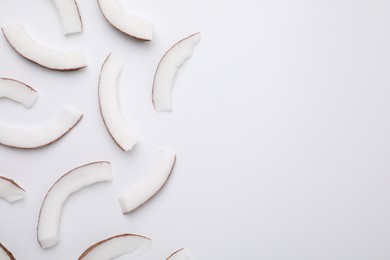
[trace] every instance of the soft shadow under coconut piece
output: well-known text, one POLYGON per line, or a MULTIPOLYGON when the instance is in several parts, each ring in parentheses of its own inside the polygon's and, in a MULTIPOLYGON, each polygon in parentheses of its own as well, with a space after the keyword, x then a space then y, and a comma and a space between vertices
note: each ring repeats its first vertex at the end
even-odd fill
POLYGON ((129 14, 126 14, 118 0, 98 0, 99 7, 103 15, 111 25, 123 33, 140 40, 147 41, 151 41, 153 38, 153 26, 151 22, 137 16, 129 14))
POLYGON ((21 104, 27 108, 31 108, 34 104, 37 98, 38 94, 36 90, 24 83, 14 79, 6 78, 0 78, 0 98, 4 97, 21 104))
POLYGON ((82 32, 83 28, 83 26, 78 6, 75 0, 52 0, 56 8, 60 18, 62 26, 63 32, 65 35, 82 32))
POLYGON ((123 214, 130 212, 144 204, 160 191, 163 186, 171 174, 176 160, 176 153, 168 149, 159 149, 157 152, 154 164, 152 169, 148 176, 147 176, 121 195, 119 198, 119 200, 123 214))
MULTIPOLYGON (((6 178, 7 177, 0 176, 0 198, 2 198, 11 203, 15 202, 15 201, 23 199, 25 196, 25 190, 17 184, 14 180, 6 178)), ((0 259, 2 259, 1 256, 0 259)))
POLYGON ((106 239, 96 243, 85 250, 78 260, 104 260, 113 259, 125 254, 130 254, 136 251, 141 253, 143 250, 151 248, 151 241, 150 239, 140 235, 130 234, 121 234, 106 239))
POLYGON ((0 122, 0 144, 11 147, 25 149, 39 148, 50 144, 58 140, 70 131, 81 119, 83 114, 80 111, 73 107, 68 105, 63 108, 55 117, 45 124, 41 126, 33 128, 25 128, 13 126, 0 122))
POLYGON ((3 34, 15 51, 28 60, 49 69, 61 71, 65 71, 78 70, 87 66, 84 56, 81 51, 70 51, 66 52, 50 48, 42 45, 34 40, 26 31, 21 23, 14 23, 2 27, 3 34))
POLYGON ((195 33, 181 40, 172 46, 164 55, 160 61, 157 67, 154 77, 153 87, 152 94, 152 100, 155 111, 168 111, 172 110, 172 88, 176 73, 178 71, 179 67, 183 65, 186 60, 192 56, 193 50, 195 46, 201 39, 200 33, 195 33))
POLYGON ((53 246, 59 241, 59 226, 63 205, 71 194, 96 183, 107 181, 112 181, 112 170, 110 162, 101 161, 87 164, 76 168, 67 173, 55 182, 46 195, 43 201, 40 212, 39 217, 37 231, 37 238, 39 243, 42 248, 48 248, 53 246))

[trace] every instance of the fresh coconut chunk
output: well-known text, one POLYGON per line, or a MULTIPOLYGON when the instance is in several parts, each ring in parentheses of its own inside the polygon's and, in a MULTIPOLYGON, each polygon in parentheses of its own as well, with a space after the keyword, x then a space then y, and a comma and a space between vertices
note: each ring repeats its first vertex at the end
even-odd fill
POLYGON ((3 260, 15 260, 15 258, 11 252, 2 244, 0 242, 0 259, 3 260))
POLYGON ((53 0, 53 2, 56 8, 60 18, 62 24, 63 32, 65 35, 82 32, 83 26, 81 18, 77 4, 75 0, 53 0))
POLYGON ((58 140, 71 130, 81 119, 83 114, 80 111, 73 107, 68 105, 63 108, 57 115, 57 116, 45 124, 41 126, 33 128, 25 128, 13 126, 0 122, 0 144, 7 146, 18 148, 29 149, 36 148, 48 145, 58 140))
POLYGON ((189 260, 190 258, 189 254, 188 254, 184 248, 182 248, 178 250, 171 254, 166 260, 189 260))
POLYGON ((168 111, 172 110, 172 88, 175 76, 178 69, 192 54, 195 46, 199 41, 201 37, 199 33, 195 33, 181 40, 172 46, 164 55, 160 61, 156 70, 154 78, 152 94, 152 99, 154 107, 156 112, 163 111, 168 111))
POLYGON ((31 108, 34 104, 36 100, 38 95, 36 90, 24 83, 14 79, 6 78, 0 78, 0 97, 8 98, 9 99, 19 103, 23 105, 27 108, 31 108))
POLYGON ((139 17, 125 13, 123 9, 118 0, 98 0, 99 5, 101 11, 103 15, 111 25, 120 31, 132 37, 142 40, 147 41, 151 41, 153 38, 153 26, 151 22, 139 17))
MULTIPOLYGON (((11 203, 15 202, 15 201, 23 199, 25 195, 25 190, 21 187, 14 181, 11 179, 5 178, 7 177, 0 176, 0 198, 2 198, 11 203)), ((1 256, 0 259, 2 259, 1 256)))
POLYGON ((117 56, 110 54, 105 61, 102 67, 99 80, 98 89, 99 104, 102 117, 105 125, 109 133, 115 142, 122 150, 127 151, 131 149, 137 142, 137 138, 135 132, 131 126, 127 123, 120 110, 118 91, 118 81, 123 67, 123 63, 117 56))
POLYGON ((124 192, 119 198, 119 200, 123 214, 130 212, 137 208, 145 203, 161 190, 161 189, 166 182, 172 171, 176 160, 176 153, 168 149, 158 149, 154 164, 150 173, 144 179, 137 183, 127 191, 124 192))
POLYGON ((86 187, 96 183, 112 180, 112 170, 110 162, 101 161, 87 164, 76 168, 67 173, 55 182, 46 195, 42 204, 39 216, 37 231, 38 242, 42 248, 46 248, 54 246, 59 241, 59 224, 63 206, 69 196, 74 193, 86 187))
POLYGON ((104 260, 113 259, 125 254, 133 253, 135 251, 139 252, 151 248, 151 240, 143 236, 132 234, 121 234, 109 238, 96 243, 83 252, 83 254, 77 260, 104 260))
POLYGON ((9 43, 14 49, 18 53, 25 58, 33 62, 49 69, 62 71, 77 70, 87 66, 85 59, 81 51, 72 51, 66 52, 50 48, 42 45, 34 40, 26 31, 21 23, 15 23, 2 27, 3 34, 9 43))

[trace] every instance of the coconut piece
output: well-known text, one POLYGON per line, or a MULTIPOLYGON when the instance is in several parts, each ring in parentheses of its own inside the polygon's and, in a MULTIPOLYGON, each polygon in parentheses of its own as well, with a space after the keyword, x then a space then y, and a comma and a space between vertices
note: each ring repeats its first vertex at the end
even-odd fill
POLYGON ((122 150, 127 151, 131 149, 136 144, 137 140, 136 134, 132 127, 127 123, 120 110, 118 91, 118 81, 124 64, 117 56, 110 54, 102 65, 98 87, 98 95, 101 114, 105 125, 109 133, 115 142, 122 150))
POLYGON ((3 260, 15 260, 15 258, 11 252, 2 244, 0 242, 0 259, 3 260))
POLYGON ((66 52, 50 48, 42 45, 34 40, 26 31, 21 23, 15 23, 2 27, 3 34, 9 43, 14 49, 18 53, 25 58, 33 62, 49 69, 63 71, 77 70, 87 66, 85 59, 81 51, 72 51, 66 52))
POLYGON ((185 61, 187 59, 192 55, 194 47, 199 41, 201 37, 199 33, 195 33, 181 40, 172 46, 164 55, 161 59, 157 67, 154 77, 153 87, 152 94, 152 100, 154 107, 155 111, 168 111, 172 110, 172 88, 175 76, 178 69, 185 61))
POLYGON ((123 214, 130 212, 137 208, 145 203, 158 193, 166 182, 172 171, 176 160, 176 153, 168 149, 159 149, 157 152, 154 164, 152 169, 148 176, 123 193, 119 198, 119 200, 123 214))
POLYGON ((74 33, 78 33, 82 31, 83 27, 83 26, 82 22, 77 3, 73 0, 53 0, 53 2, 56 8, 60 18, 62 24, 63 32, 66 35, 74 33))
POLYGON ((40 211, 37 230, 37 238, 39 243, 42 248, 46 248, 54 246, 59 241, 59 223, 61 218, 62 208, 68 197, 72 194, 86 187, 99 182, 112 181, 112 170, 110 162, 101 161, 87 164, 76 168, 63 175, 62 177, 55 182, 46 195, 43 201, 40 211))
POLYGON ((142 251, 151 248, 151 240, 143 236, 132 234, 121 234, 106 239, 96 243, 84 251, 78 260, 102 260, 113 259, 122 255, 132 253, 135 251, 142 251))
POLYGON ((8 98, 9 99, 19 103, 23 105, 27 108, 31 108, 34 104, 36 100, 38 95, 36 90, 24 83, 14 79, 6 78, 0 78, 0 97, 8 98))
POLYGON ((189 260, 190 258, 189 254, 188 254, 184 248, 182 248, 178 250, 171 254, 166 260, 189 260))
POLYGON ((123 9, 118 0, 98 0, 99 7, 103 15, 110 24, 117 29, 125 34, 140 40, 149 41, 153 40, 153 26, 151 22, 139 17, 125 13, 123 9))
POLYGON ((45 124, 41 126, 33 128, 25 128, 13 126, 0 122, 0 144, 7 146, 18 148, 29 149, 36 148, 48 145, 58 140, 70 131, 81 119, 83 115, 80 111, 73 107, 68 105, 63 108, 55 117, 45 124))
MULTIPOLYGON (((6 178, 7 177, 0 176, 0 198, 2 198, 11 203, 15 202, 15 201, 23 199, 25 195, 25 190, 17 184, 14 180, 6 178)), ((2 259, 1 256, 0 259, 2 259)))

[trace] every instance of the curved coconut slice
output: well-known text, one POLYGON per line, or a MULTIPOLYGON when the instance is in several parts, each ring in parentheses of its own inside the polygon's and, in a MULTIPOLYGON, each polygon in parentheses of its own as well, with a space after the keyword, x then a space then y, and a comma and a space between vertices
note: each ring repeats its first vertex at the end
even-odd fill
POLYGON ((24 83, 14 79, 4 78, 0 78, 0 97, 4 97, 19 103, 23 105, 27 108, 31 108, 34 104, 37 98, 37 91, 31 87, 24 83))
POLYGON ((48 145, 58 140, 71 130, 81 119, 83 115, 81 112, 71 106, 65 106, 57 115, 57 116, 44 125, 34 128, 24 128, 12 126, 4 123, 0 123, 0 144, 7 146, 18 148, 29 149, 36 148, 48 145))
POLYGON ((39 244, 43 248, 53 247, 59 239, 58 235, 59 225, 63 205, 70 195, 86 187, 99 182, 108 181, 112 181, 112 171, 110 162, 96 162, 88 164, 75 168, 58 179, 50 189, 45 197, 40 211, 37 230, 37 236, 39 244))
POLYGON ((129 190, 124 192, 119 198, 119 200, 122 210, 123 214, 130 212, 137 208, 145 203, 161 190, 161 189, 166 182, 172 171, 175 163, 176 158, 176 154, 172 151, 167 149, 161 149, 157 151, 156 158, 152 169, 149 175, 144 179, 135 185, 129 190))
POLYGON ((15 260, 15 257, 13 255, 5 246, 0 243, 0 259, 3 260, 15 260))
POLYGON ((137 251, 147 249, 151 247, 151 240, 143 236, 132 234, 123 234, 114 236, 96 243, 83 252, 83 254, 77 260, 104 260, 113 259, 122 255, 131 253, 137 250, 137 251))
POLYGON ((36 42, 25 30, 21 23, 15 23, 6 26, 2 28, 3 33, 9 43, 20 55, 29 60, 33 62, 49 69, 62 71, 77 70, 86 67, 86 62, 84 57, 81 51, 75 51, 65 52, 53 49, 42 45, 36 42))
MULTIPOLYGON (((25 195, 25 190, 21 187, 14 181, 11 179, 5 178, 7 177, 0 176, 0 198, 2 198, 11 203, 15 202, 15 201, 23 199, 25 195)), ((0 259, 2 259, 1 256, 0 259)))
POLYGON ((61 20, 63 31, 65 35, 74 33, 78 33, 82 31, 83 27, 81 18, 78 7, 76 1, 72 0, 53 0, 53 2, 56 8, 61 20))
POLYGON ((118 81, 123 67, 123 63, 119 58, 114 55, 110 54, 103 64, 100 75, 98 89, 98 94, 101 114, 105 125, 112 138, 122 150, 127 151, 131 149, 136 144, 137 140, 135 132, 126 122, 120 110, 118 95, 118 81))
POLYGON ((172 110, 172 99, 171 97, 172 87, 176 73, 178 69, 192 54, 194 46, 198 43, 201 37, 199 33, 195 33, 183 39, 172 46, 164 55, 160 61, 156 70, 154 78, 152 94, 152 99, 155 111, 168 111, 172 110))
POLYGON ((130 36, 140 40, 149 41, 153 39, 153 26, 151 22, 139 17, 125 13, 122 6, 119 4, 118 0, 98 0, 99 6, 101 11, 103 15, 111 25, 120 31, 130 36))
POLYGON ((188 260, 190 259, 189 255, 184 248, 182 248, 178 250, 171 254, 166 260, 188 260))

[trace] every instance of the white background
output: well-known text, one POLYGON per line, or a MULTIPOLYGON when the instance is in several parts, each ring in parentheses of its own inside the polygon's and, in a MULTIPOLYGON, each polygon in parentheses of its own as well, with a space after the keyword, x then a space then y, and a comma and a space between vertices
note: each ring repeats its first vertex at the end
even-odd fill
POLYGON ((12 178, 28 191, 26 199, 11 205, 0 200, 0 241, 10 249, 18 259, 75 259, 90 245, 109 236, 127 232, 141 234, 153 239, 153 249, 141 257, 127 255, 120 259, 163 259, 176 249, 185 246, 190 250, 193 259, 289 259, 378 260, 390 258, 390 33, 390 2, 377 0, 311 0, 225 1, 135 0, 121 1, 127 12, 150 19, 155 25, 155 39, 148 44, 128 38, 111 27, 101 14, 96 1, 77 0, 84 24, 84 33, 64 37, 54 5, 48 0, 1 0, 0 5, 0 25, 20 20, 38 42, 64 50, 83 49, 89 67, 77 72, 53 72, 27 61, 14 52, 4 38, 0 36, 0 76, 15 78, 31 85, 39 91, 39 99, 31 111, 6 99, 0 102, 0 120, 20 126, 37 126, 52 117, 67 103, 84 111, 84 118, 67 136, 46 148, 25 151, 0 146, 0 174, 12 178), (36 239, 36 226, 40 206, 47 191, 60 176, 76 166, 96 160, 110 160, 113 165, 114 181, 90 187, 70 197, 64 207, 60 228, 60 242, 50 250, 41 250, 36 239), (115 145, 104 126, 98 109, 97 84, 101 65, 110 52, 122 57, 125 65, 119 84, 121 105, 124 115, 136 128, 140 141, 132 151, 125 153, 115 145), (202 40, 196 47, 193 55, 177 74, 173 91, 174 110, 170 113, 154 113, 151 100, 151 87, 155 68, 164 52, 176 41, 196 31, 201 31, 202 40), (117 196, 149 172, 157 147, 166 147, 177 151, 177 164, 171 177, 162 191, 146 205, 127 215, 122 215, 117 196))

